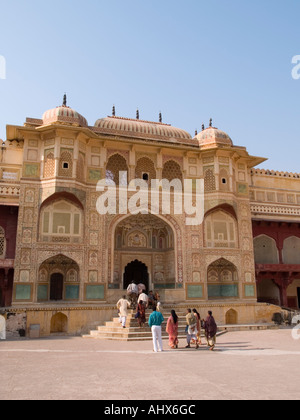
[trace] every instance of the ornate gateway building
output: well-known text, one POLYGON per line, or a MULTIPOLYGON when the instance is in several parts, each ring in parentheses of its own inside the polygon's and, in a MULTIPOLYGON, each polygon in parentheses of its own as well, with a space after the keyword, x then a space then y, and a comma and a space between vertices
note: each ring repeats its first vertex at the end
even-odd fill
MULTIPOLYGON (((112 116, 99 119, 94 126, 89 126, 86 119, 68 106, 65 99, 63 105, 45 112, 42 119, 27 118, 23 126, 7 125, 7 139, 0 147, 0 305, 13 312, 26 314, 26 332, 33 325, 40 325, 40 335, 47 335, 58 328, 57 323, 67 320, 65 331, 72 334, 85 331, 92 323, 110 318, 115 312, 115 304, 131 281, 145 284, 147 290, 158 291, 164 304, 192 306, 213 310, 219 322, 244 323, 269 322, 279 307, 300 308, 300 175, 254 169, 266 159, 249 155, 246 148, 235 145, 227 134, 211 125, 193 137, 185 131, 163 123, 160 115, 159 122, 153 122, 131 119, 112 116), (157 202, 157 211, 151 213, 144 208, 139 214, 124 212, 101 214, 97 205, 101 193, 97 185, 100 180, 123 191, 131 180, 140 179, 150 187, 152 180, 184 181, 191 180, 191 195, 195 190, 198 180, 204 180, 204 216, 201 224, 187 224, 185 212, 177 212, 171 199, 170 212, 163 212, 161 202, 157 202)), ((128 188, 125 202, 132 200, 133 191, 128 188)), ((121 205, 120 193, 115 204, 121 205)), ((168 193, 173 198, 173 189, 168 193)))

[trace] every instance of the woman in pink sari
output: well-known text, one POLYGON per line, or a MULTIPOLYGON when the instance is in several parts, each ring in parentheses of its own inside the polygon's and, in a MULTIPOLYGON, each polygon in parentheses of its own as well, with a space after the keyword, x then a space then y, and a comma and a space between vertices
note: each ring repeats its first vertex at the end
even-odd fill
POLYGON ((169 335, 169 346, 173 349, 178 348, 178 317, 175 311, 173 309, 171 312, 171 315, 168 320, 167 323, 166 331, 169 335))

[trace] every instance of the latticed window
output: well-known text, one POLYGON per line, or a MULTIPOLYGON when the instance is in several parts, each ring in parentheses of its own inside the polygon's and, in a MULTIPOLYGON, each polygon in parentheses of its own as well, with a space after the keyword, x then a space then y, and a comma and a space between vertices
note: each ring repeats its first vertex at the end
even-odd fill
POLYGON ((214 173, 212 169, 208 169, 205 171, 204 182, 205 188, 205 192, 213 191, 216 189, 216 185, 214 173))
POLYGON ((166 179, 171 182, 171 181, 175 179, 179 179, 182 182, 183 177, 180 165, 176 162, 172 160, 171 160, 167 162, 166 162, 163 168, 162 177, 164 179, 166 179))
POLYGON ((138 179, 142 179, 150 183, 152 179, 156 179, 156 172, 154 164, 152 160, 146 157, 145 157, 138 159, 135 171, 135 177, 138 179))
POLYGON ((50 178, 55 176, 55 165, 54 150, 48 150, 46 151, 45 152, 44 171, 44 177, 46 178, 50 178))
POLYGON ((6 242, 4 229, 1 226, 0 228, 0 258, 3 259, 5 258, 6 248, 6 242))
POLYGON ((66 177, 72 177, 73 169, 73 154, 72 150, 64 149, 62 149, 61 152, 59 167, 59 176, 66 177))
POLYGON ((76 177, 78 181, 84 181, 84 176, 85 160, 85 156, 84 154, 80 152, 79 154, 78 163, 77 161, 76 177))
POLYGON ((128 173, 128 168, 126 160, 124 157, 118 154, 115 154, 109 158, 106 168, 106 181, 108 185, 112 180, 118 187, 118 185, 125 186, 127 185, 128 173), (119 172, 126 172, 126 176, 124 173, 121 178, 119 172))

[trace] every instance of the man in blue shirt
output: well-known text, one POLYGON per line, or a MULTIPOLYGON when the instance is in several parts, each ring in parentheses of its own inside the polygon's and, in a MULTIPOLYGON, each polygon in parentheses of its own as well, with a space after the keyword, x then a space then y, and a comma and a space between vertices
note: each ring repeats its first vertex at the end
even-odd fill
POLYGON ((162 324, 164 320, 163 316, 161 312, 156 311, 156 308, 154 308, 152 314, 150 315, 148 323, 150 327, 152 332, 153 344, 153 350, 154 352, 163 351, 162 336, 161 324, 162 324))

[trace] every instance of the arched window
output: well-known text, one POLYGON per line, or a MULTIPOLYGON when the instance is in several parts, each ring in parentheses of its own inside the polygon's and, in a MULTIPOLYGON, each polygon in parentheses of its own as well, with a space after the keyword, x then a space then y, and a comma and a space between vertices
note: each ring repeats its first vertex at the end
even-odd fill
POLYGON ((64 200, 60 200, 54 202, 43 208, 41 214, 41 218, 40 233, 41 237, 51 235, 55 242, 55 238, 66 238, 67 243, 69 238, 78 238, 82 237, 82 210, 71 202, 64 200))
POLYGON ((216 184, 215 177, 213 169, 206 169, 204 175, 204 180, 205 192, 214 191, 215 191, 216 187, 216 184))
POLYGON ((266 235, 260 235, 254 239, 254 246, 255 264, 279 264, 279 256, 278 251, 275 240, 270 237, 266 235))
POLYGON ((45 151, 44 170, 44 178, 50 178, 55 176, 55 166, 54 149, 50 149, 45 151))
POLYGON ((163 168, 162 174, 162 178, 165 179, 166 179, 171 182, 171 181, 175 179, 179 179, 182 183, 183 176, 182 171, 180 165, 176 162, 172 160, 166 162, 163 168))
POLYGON ((135 172, 136 179, 141 179, 147 182, 151 183, 151 179, 156 179, 156 172, 154 164, 152 160, 146 157, 145 157, 138 159, 136 167, 135 172))
POLYGON ((72 177, 73 171, 73 151, 68 149, 61 149, 61 153, 59 165, 59 170, 58 172, 59 176, 66 177, 72 177))
POLYGON ((106 181, 108 185, 109 185, 111 181, 115 183, 116 186, 127 186, 128 172, 128 166, 125 158, 119 154, 115 154, 109 158, 106 168, 106 181), (120 172, 126 172, 126 176, 124 173, 120 179, 120 177, 120 172))
POLYGON ((286 264, 300 264, 300 238, 294 236, 288 238, 284 241, 283 252, 283 263, 286 264))
POLYGON ((206 247, 211 248, 236 248, 238 244, 237 224, 235 219, 230 215, 224 212, 219 210, 212 213, 206 217, 205 222, 205 235, 206 247))
POLYGON ((5 233, 4 229, 0 226, 0 259, 5 259, 6 251, 6 244, 5 233))

